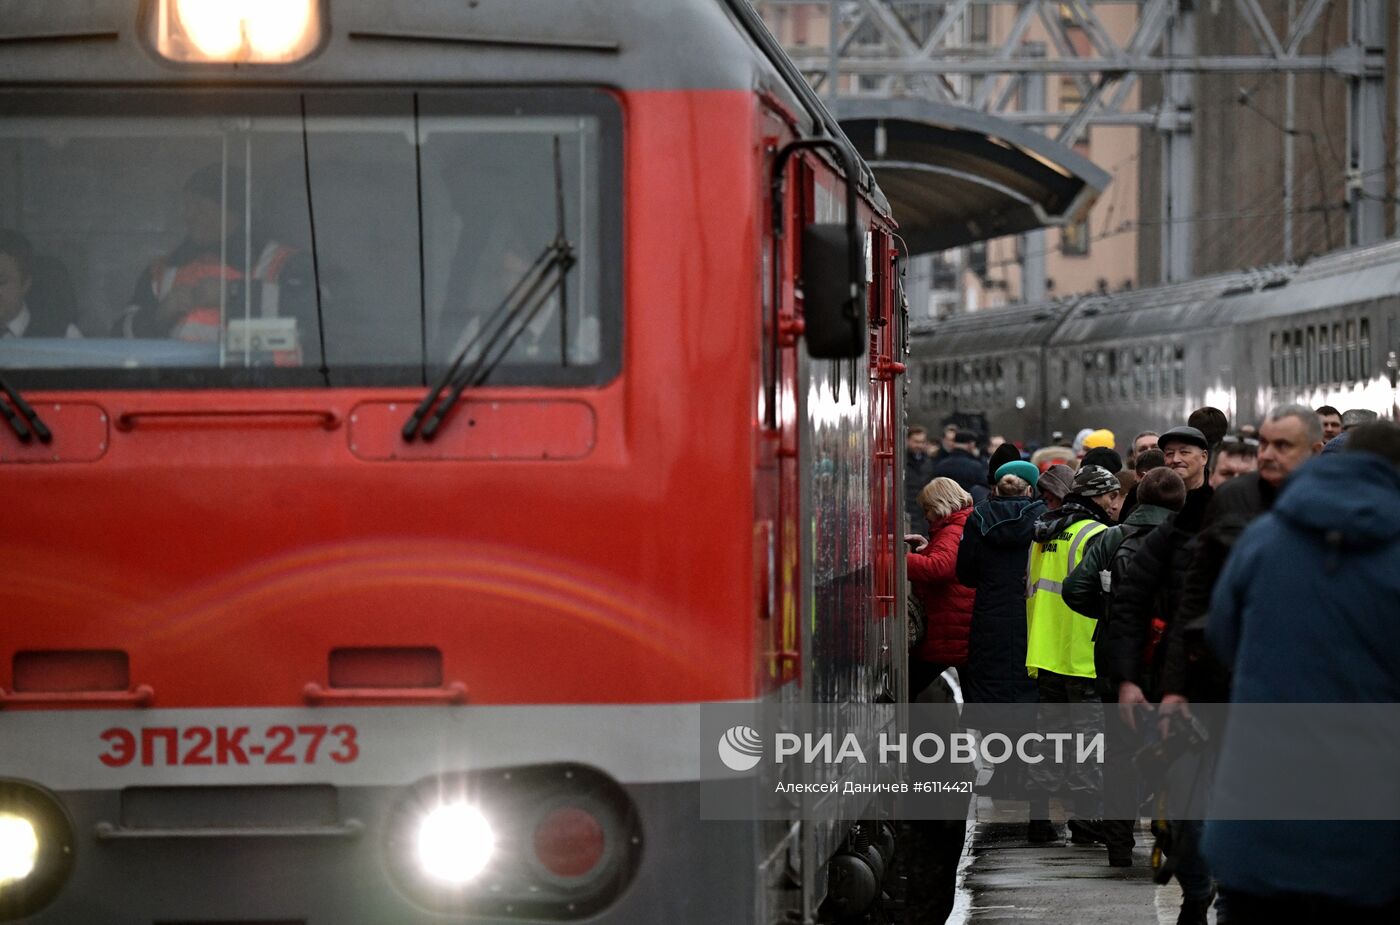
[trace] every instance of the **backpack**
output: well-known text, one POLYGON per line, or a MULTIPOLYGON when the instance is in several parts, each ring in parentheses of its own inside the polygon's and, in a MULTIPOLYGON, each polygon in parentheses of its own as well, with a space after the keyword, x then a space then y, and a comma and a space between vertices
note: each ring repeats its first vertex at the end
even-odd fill
MULTIPOLYGON (((1110 589, 1106 591, 1105 614, 1111 619, 1113 599, 1113 588, 1119 587, 1133 558, 1141 547, 1148 534, 1156 529, 1156 525, 1144 524, 1128 525, 1122 525, 1124 535, 1109 563, 1110 589)), ((1166 620, 1159 614, 1152 617, 1141 658, 1141 664, 1149 669, 1155 664, 1166 629, 1166 620)), ((1156 673, 1149 670, 1146 675, 1150 677, 1156 673)))

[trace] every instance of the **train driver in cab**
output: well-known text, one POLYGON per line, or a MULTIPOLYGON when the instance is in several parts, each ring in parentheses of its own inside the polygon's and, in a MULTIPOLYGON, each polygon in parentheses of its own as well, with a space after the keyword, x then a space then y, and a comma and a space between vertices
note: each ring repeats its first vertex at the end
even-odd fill
MULTIPOLYGON (((113 335, 143 338, 169 338, 196 343, 219 343, 222 319, 240 317, 246 309, 245 277, 252 275, 251 314, 257 318, 288 316, 314 320, 314 284, 307 257, 289 246, 254 235, 251 262, 245 253, 246 177, 241 169, 212 162, 192 173, 181 189, 181 210, 185 236, 172 252, 153 261, 141 274, 126 310, 116 323, 113 335)), ((275 357, 279 365, 292 365, 299 357, 275 357)), ((308 329, 303 320, 300 333, 304 338, 308 329)))
POLYGON ((81 337, 81 333, 76 326, 51 312, 46 312, 31 304, 34 279, 34 254, 29 241, 17 231, 0 228, 0 338, 81 337))

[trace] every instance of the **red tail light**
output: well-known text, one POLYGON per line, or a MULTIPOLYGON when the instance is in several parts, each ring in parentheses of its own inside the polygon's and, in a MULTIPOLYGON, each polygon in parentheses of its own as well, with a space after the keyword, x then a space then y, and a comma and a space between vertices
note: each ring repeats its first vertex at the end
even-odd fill
POLYGON ((393 878, 409 898, 432 910, 458 916, 483 916, 497 919, 572 920, 593 917, 619 897, 639 868, 643 846, 639 814, 628 792, 606 774, 581 764, 559 764, 517 766, 440 775, 420 781, 405 791, 385 830, 384 856, 393 878), (482 837, 438 838, 425 850, 424 828, 440 817, 442 809, 460 804, 474 809, 485 821, 491 840, 484 865, 459 882, 436 875, 430 862, 444 852, 468 851, 484 843, 482 837))
POLYGON ((534 850, 542 866, 551 873, 562 878, 578 878, 586 876, 597 868, 605 853, 606 843, 603 825, 595 816, 583 809, 575 807, 564 807, 550 812, 537 824, 534 834, 534 850))

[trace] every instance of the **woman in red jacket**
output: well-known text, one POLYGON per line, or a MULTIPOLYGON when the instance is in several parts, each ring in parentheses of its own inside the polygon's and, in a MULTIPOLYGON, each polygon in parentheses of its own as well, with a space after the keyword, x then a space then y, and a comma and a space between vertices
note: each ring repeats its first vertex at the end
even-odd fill
POLYGON ((919 493, 918 500, 930 525, 930 539, 910 534, 908 541, 919 541, 914 550, 907 554, 907 573, 915 593, 925 609, 927 624, 925 639, 910 655, 910 693, 911 699, 947 668, 967 664, 968 640, 975 590, 959 583, 955 573, 958 550, 965 523, 972 510, 973 500, 956 482, 948 478, 937 478, 928 483, 919 493))

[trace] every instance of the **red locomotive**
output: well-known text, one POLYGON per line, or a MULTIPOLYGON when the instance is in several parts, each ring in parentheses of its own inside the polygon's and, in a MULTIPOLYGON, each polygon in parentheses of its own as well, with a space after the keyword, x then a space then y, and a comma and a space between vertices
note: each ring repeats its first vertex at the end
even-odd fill
POLYGON ((888 206, 832 121, 742 0, 384 4, 375 0, 117 0, 90 4, 12 3, 0 52, 0 227, 0 405, 0 480, 7 513, 0 543, 0 922, 353 924, 594 918, 607 922, 759 922, 816 914, 841 830, 701 821, 697 806, 700 705, 720 701, 875 701, 903 685, 900 469, 896 464, 904 332, 888 206))

